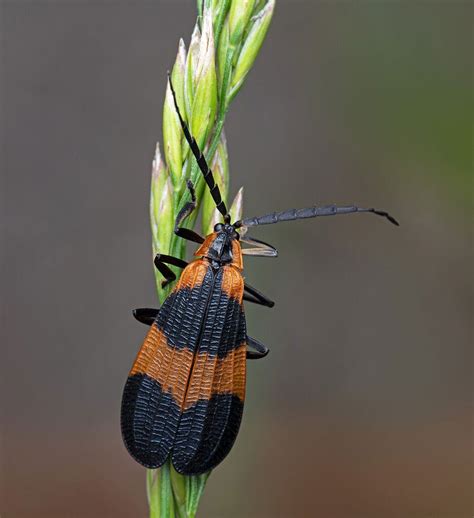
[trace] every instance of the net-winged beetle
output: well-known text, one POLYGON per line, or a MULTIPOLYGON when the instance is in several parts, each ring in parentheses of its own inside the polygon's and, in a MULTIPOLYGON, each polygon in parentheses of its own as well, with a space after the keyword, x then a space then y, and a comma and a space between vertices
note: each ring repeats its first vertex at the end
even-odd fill
POLYGON ((188 264, 181 259, 159 253, 153 262, 165 279, 164 284, 174 281, 176 276, 167 264, 184 269, 176 285, 159 310, 144 308, 133 311, 137 320, 151 327, 131 369, 123 393, 121 413, 121 426, 124 443, 132 457, 147 468, 159 468, 169 457, 177 472, 188 475, 205 473, 218 465, 231 450, 240 426, 245 396, 246 360, 263 358, 269 351, 267 347, 247 334, 243 300, 272 308, 275 303, 244 281, 242 255, 277 256, 277 250, 267 243, 247 236, 244 232, 249 227, 299 219, 359 212, 370 212, 388 219, 392 224, 399 225, 387 212, 369 208, 328 206, 289 210, 232 222, 228 211, 206 161, 181 115, 170 79, 175 107, 186 139, 203 175, 223 222, 215 225, 214 232, 205 238, 181 225, 196 207, 196 199, 192 183, 187 181, 191 199, 178 214, 175 226, 175 235, 200 245, 195 253, 196 259, 188 264), (241 248, 242 241, 251 248, 241 248))

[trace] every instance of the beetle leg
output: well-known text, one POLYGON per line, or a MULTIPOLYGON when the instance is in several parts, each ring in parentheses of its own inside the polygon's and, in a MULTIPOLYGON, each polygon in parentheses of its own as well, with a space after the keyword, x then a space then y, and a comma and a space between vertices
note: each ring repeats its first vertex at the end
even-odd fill
POLYGON ((174 231, 177 236, 189 241, 201 244, 204 242, 204 238, 194 231, 190 229, 188 229, 184 227, 177 227, 174 231))
POLYGON ((249 302, 259 305, 262 305, 261 301, 258 299, 244 292, 243 296, 243 300, 249 302))
POLYGON ((247 350, 246 355, 247 359, 260 359, 266 356, 270 349, 260 342, 253 338, 247 336, 247 345, 255 349, 255 351, 247 350))
POLYGON ((187 180, 187 187, 190 193, 191 197, 191 202, 188 201, 179 212, 176 218, 174 232, 177 236, 190 241, 195 242, 200 244, 204 242, 204 238, 192 230, 181 226, 182 222, 194 211, 197 205, 195 191, 194 186, 191 180, 187 180))
POLYGON ((265 306, 270 307, 270 308, 274 306, 274 302, 256 289, 245 282, 243 299, 249 302, 265 306))
POLYGON ((134 318, 143 324, 151 326, 159 313, 159 309, 149 308, 137 308, 132 311, 134 318))
POLYGON ((154 263, 159 272, 166 278, 162 283, 163 288, 171 282, 176 279, 176 274, 166 265, 169 264, 175 266, 179 268, 185 268, 188 264, 187 262, 181 259, 171 256, 159 253, 155 256, 154 263))
POLYGON ((242 248, 242 254, 245 255, 260 257, 278 257, 278 251, 271 245, 265 242, 255 238, 246 235, 240 238, 240 242, 252 245, 252 248, 242 248))

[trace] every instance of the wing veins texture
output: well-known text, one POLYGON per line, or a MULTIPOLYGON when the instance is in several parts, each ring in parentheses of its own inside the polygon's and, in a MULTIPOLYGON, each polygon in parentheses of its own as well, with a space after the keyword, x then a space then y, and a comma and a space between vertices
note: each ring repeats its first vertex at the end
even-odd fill
POLYGON ((127 448, 134 458, 147 467, 155 468, 160 466, 170 457, 177 471, 187 474, 203 473, 215 467, 229 452, 236 438, 240 424, 245 394, 245 359, 246 339, 245 318, 242 307, 243 281, 240 271, 231 266, 224 266, 215 271, 206 260, 197 260, 186 268, 171 295, 166 299, 137 356, 127 382, 122 408, 122 429, 127 448))

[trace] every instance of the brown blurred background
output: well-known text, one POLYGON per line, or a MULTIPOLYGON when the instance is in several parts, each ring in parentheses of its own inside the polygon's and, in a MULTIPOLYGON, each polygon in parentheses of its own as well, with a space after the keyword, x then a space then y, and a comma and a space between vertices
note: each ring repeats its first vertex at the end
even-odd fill
MULTIPOLYGON (((252 73, 229 111, 226 128, 231 162, 232 192, 245 185, 245 214, 330 202, 372 205, 389 210, 402 221, 398 229, 375 217, 357 215, 264 227, 253 233, 280 248, 278 260, 247 259, 247 279, 278 302, 274 309, 247 307, 250 333, 272 347, 267 359, 249 364, 247 408, 238 442, 228 458, 210 477, 199 515, 206 518, 277 517, 370 518, 467 518, 472 516, 471 387, 472 351, 472 210, 472 2, 278 1, 272 27, 252 73)), ((146 330, 131 317, 132 307, 155 305, 148 213, 150 166, 156 140, 161 138, 161 114, 166 72, 173 62, 179 36, 188 42, 195 18, 194 1, 1 0, 2 257, 1 518, 133 517, 146 516, 145 471, 126 453, 120 438, 119 409, 123 383, 146 330)))

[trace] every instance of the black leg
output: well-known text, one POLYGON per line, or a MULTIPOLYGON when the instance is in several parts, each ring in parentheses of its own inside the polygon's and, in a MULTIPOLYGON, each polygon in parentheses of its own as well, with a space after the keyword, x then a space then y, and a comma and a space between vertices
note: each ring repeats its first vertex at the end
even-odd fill
POLYGON ((187 182, 187 186, 191 196, 191 201, 186 203, 182 209, 179 212, 176 219, 175 224, 174 232, 177 236, 190 241, 195 242, 200 244, 204 242, 204 238, 192 230, 181 226, 182 222, 195 210, 197 204, 194 186, 190 179, 187 182))
POLYGON ((243 299, 249 302, 265 306, 271 308, 273 307, 275 303, 256 289, 245 282, 243 299))
POLYGON ((163 254, 157 254, 154 259, 154 263, 156 267, 165 278, 165 281, 162 282, 162 286, 163 288, 171 282, 176 279, 176 274, 165 264, 169 264, 181 268, 185 268, 188 263, 181 259, 171 256, 163 254))
POLYGON ((259 300, 252 296, 244 292, 243 299, 244 301, 253 303, 258 305, 262 305, 262 304, 259 300))
POLYGON ((265 357, 269 352, 269 348, 260 342, 253 338, 247 336, 247 345, 256 351, 251 351, 247 350, 247 359, 259 359, 265 357))
POLYGON ((149 308, 138 308, 133 310, 133 315, 135 319, 142 323, 146 325, 151 326, 159 313, 159 309, 149 308))
POLYGON ((194 231, 183 227, 180 227, 175 229, 175 235, 189 241, 201 244, 204 242, 204 238, 198 234, 194 231))
POLYGON ((244 236, 239 239, 243 243, 249 244, 254 246, 251 248, 242 248, 242 254, 251 256, 270 257, 278 257, 278 251, 271 245, 265 242, 249 236, 244 236))

